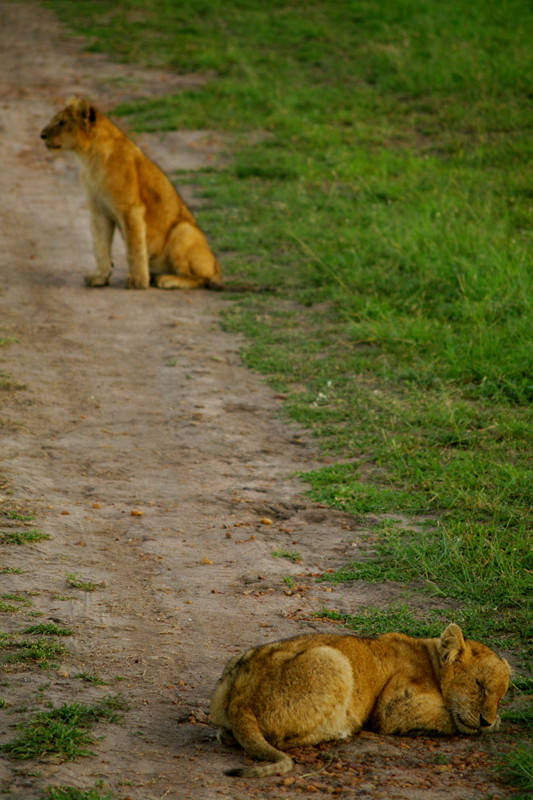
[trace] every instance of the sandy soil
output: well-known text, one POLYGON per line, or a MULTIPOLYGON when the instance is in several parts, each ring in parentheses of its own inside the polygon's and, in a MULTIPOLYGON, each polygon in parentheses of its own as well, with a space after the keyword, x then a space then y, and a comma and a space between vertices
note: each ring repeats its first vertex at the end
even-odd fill
MULTIPOLYGON (((46 786, 63 784, 89 789, 99 779, 119 797, 137 800, 302 797, 319 794, 347 797, 466 800, 510 796, 496 781, 490 765, 491 750, 502 742, 414 740, 363 735, 348 743, 298 751, 295 773, 257 783, 225 777, 222 769, 244 762, 243 753, 221 747, 207 721, 210 692, 230 654, 270 639, 334 626, 313 616, 324 606, 344 609, 388 601, 396 589, 357 584, 332 590, 316 583, 315 576, 356 556, 362 530, 353 519, 311 503, 293 472, 316 467, 317 454, 307 433, 279 419, 282 399, 240 362, 241 338, 222 332, 217 317, 226 300, 212 293, 126 292, 124 254, 118 246, 111 288, 87 291, 82 277, 94 268, 87 212, 73 158, 47 154, 38 133, 71 92, 89 94, 105 111, 124 98, 172 91, 198 83, 202 78, 145 71, 82 52, 82 42, 66 34, 50 12, 35 4, 0 1, 0 103, 1 173, 0 336, 17 340, 0 350, 0 372, 12 378, 11 390, 0 390, 0 518, 3 530, 22 525, 1 515, 1 509, 36 510, 36 525, 52 539, 31 545, 2 547, 2 566, 20 567, 24 574, 1 574, 1 592, 29 593, 33 606, 2 616, 2 631, 21 631, 34 611, 76 630, 61 668, 50 672, 4 665, 0 694, 7 702, 0 725, 0 742, 12 740, 16 724, 48 703, 89 702, 120 690, 131 705, 122 725, 98 725, 95 755, 72 762, 0 760, 2 797, 32 800, 42 797, 46 786), (68 573, 96 582, 93 593, 67 586, 68 573), (73 677, 80 672, 99 673, 107 686, 92 686, 73 677), (271 555, 277 548, 301 553, 300 563, 271 555), (291 595, 283 578, 292 575, 298 588, 291 595)), ((164 137, 144 137, 143 144, 166 168, 193 169, 225 157, 223 139, 209 132, 183 132, 164 137)))

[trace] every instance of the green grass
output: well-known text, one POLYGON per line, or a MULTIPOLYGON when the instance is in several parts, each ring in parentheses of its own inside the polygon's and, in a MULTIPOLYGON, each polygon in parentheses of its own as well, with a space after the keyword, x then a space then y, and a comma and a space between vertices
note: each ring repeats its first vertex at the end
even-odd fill
POLYGON ((92 592, 96 590, 96 585, 93 581, 87 580, 82 578, 76 574, 66 574, 66 582, 70 587, 81 589, 85 591, 92 592))
POLYGON ((0 632, 0 651, 14 651, 5 659, 5 663, 35 663, 42 669, 50 669, 59 666, 58 658, 70 652, 66 645, 43 636, 45 634, 58 636, 69 635, 74 633, 68 629, 59 629, 54 624, 47 625, 31 626, 22 631, 23 634, 31 634, 40 637, 32 640, 21 639, 19 634, 11 634, 0 632))
POLYGON ((460 626, 471 639, 482 641, 489 646, 500 650, 509 650, 520 646, 520 632, 509 630, 509 621, 505 614, 494 614, 494 609, 490 605, 467 604, 455 609, 445 608, 422 612, 416 609, 407 601, 393 603, 383 608, 370 607, 362 608, 351 613, 325 608, 317 616, 341 622, 356 634, 362 636, 375 636, 394 631, 425 638, 439 636, 449 623, 454 622, 460 626))
POLYGON ((20 734, 11 742, 1 746, 0 749, 9 754, 12 758, 20 760, 50 757, 59 757, 69 760, 93 754, 87 747, 96 741, 89 731, 96 723, 103 720, 112 723, 119 723, 122 717, 116 712, 128 710, 129 706, 122 697, 108 695, 101 702, 91 706, 76 703, 66 704, 47 712, 40 712, 28 721, 20 725, 20 734))
POLYGON ((533 711, 530 707, 521 709, 515 711, 506 712, 503 718, 509 721, 528 728, 530 734, 533 733, 533 711))
POLYGON ((5 373, 0 373, 0 390, 8 391, 25 389, 26 388, 25 384, 22 384, 14 380, 9 374, 5 373))
POLYGON ((153 97, 117 108, 136 130, 212 128, 234 136, 233 161, 225 168, 180 178, 199 185, 204 196, 199 218, 222 261, 226 277, 237 275, 277 289, 276 293, 242 296, 227 305, 223 325, 248 337, 242 356, 250 367, 268 375, 274 387, 287 395, 286 414, 316 435, 324 466, 304 475, 314 500, 348 511, 372 537, 364 562, 349 563, 334 579, 394 580, 410 588, 455 598, 468 611, 466 635, 488 626, 489 607, 502 631, 485 633, 510 638, 523 659, 530 629, 533 414, 533 157, 533 51, 530 44, 533 10, 527 0, 474 0, 466 7, 457 0, 429 3, 419 0, 280 2, 259 5, 240 0, 177 4, 167 0, 121 0, 106 8, 97 0, 50 0, 48 5, 89 42, 89 48, 122 59, 210 76, 205 85, 172 97, 153 97), (401 519, 401 524, 374 527, 383 516, 401 519))
POLYGON ((301 554, 297 551, 290 551, 279 549, 280 550, 273 551, 272 554, 275 557, 281 557, 286 558, 292 561, 292 562, 296 562, 301 561, 301 554))
POLYGON ((35 640, 10 640, 2 647, 16 650, 13 654, 7 658, 7 663, 35 663, 42 669, 50 669, 59 667, 58 657, 62 656, 70 652, 68 648, 62 643, 43 638, 35 640))
POLYGON ((23 514, 23 513, 12 510, 7 511, 3 513, 7 518, 27 522, 34 520, 36 518, 36 514, 34 513, 23 514))
POLYGON ((53 537, 43 533, 37 528, 33 528, 29 530, 17 531, 0 531, 0 544, 20 544, 33 543, 50 539, 53 537))
POLYGON ((73 677, 95 685, 105 685, 106 681, 101 678, 97 673, 87 673, 79 673, 73 676, 73 677))
POLYGON ((380 538, 372 545, 373 557, 368 560, 354 561, 333 574, 325 574, 324 579, 337 583, 349 580, 362 579, 374 582, 389 580, 405 583, 418 580, 430 592, 475 602, 481 596, 490 597, 495 606, 527 608, 527 596, 530 585, 529 574, 533 566, 526 528, 519 530, 523 537, 515 539, 495 526, 470 524, 461 522, 425 528, 422 532, 390 525, 383 526, 380 538))
MULTIPOLYGON (((467 608, 474 611, 464 623, 466 635, 486 641, 485 626, 478 624, 484 613, 508 632, 512 645, 525 655, 533 656, 533 651, 527 631, 531 630, 532 618, 530 598, 532 561, 531 549, 526 528, 517 528, 518 537, 509 536, 507 530, 500 530, 497 526, 450 522, 446 525, 426 526, 421 531, 400 527, 389 522, 381 527, 380 536, 366 546, 372 548, 367 559, 350 562, 338 571, 324 574, 323 580, 335 583, 357 580, 372 582, 394 581, 434 595, 455 598, 461 602, 462 616, 467 608)), ((389 617, 390 630, 394 629, 394 617, 389 617)))
POLYGON ((54 787, 48 787, 46 796, 43 796, 41 800, 114 800, 113 795, 108 791, 101 793, 101 784, 99 781, 95 787, 88 790, 84 790, 73 787, 60 786, 54 787))
POLYGON ((3 600, 8 600, 19 603, 24 606, 32 606, 33 604, 31 600, 24 594, 7 593, 3 593, 0 597, 3 600))
POLYGON ((74 634, 73 630, 69 628, 62 628, 53 623, 41 623, 41 624, 29 627, 23 630, 24 634, 44 635, 63 636, 70 636, 74 634))
MULTIPOLYGON (((339 463, 308 475, 315 498, 359 515, 392 512, 440 515, 449 537, 470 536, 470 526, 488 525, 519 546, 531 521, 533 475, 531 470, 533 366, 531 291, 531 115, 526 99, 531 87, 531 58, 524 34, 507 20, 499 4, 475 2, 466 16, 449 0, 440 10, 418 3, 361 4, 355 24, 347 24, 355 12, 350 4, 317 3, 302 16, 299 3, 277 4, 269 11, 237 3, 225 4, 221 33, 218 4, 206 2, 201 12, 164 3, 119 3, 103 18, 96 2, 76 3, 76 28, 89 36, 94 48, 179 69, 215 69, 217 77, 200 90, 123 107, 138 128, 214 127, 244 136, 251 130, 268 130, 270 137, 252 147, 240 140, 233 167, 199 177, 208 201, 205 223, 220 251, 231 251, 227 271, 247 271, 280 289, 281 296, 242 299, 226 312, 227 328, 246 332, 252 342, 244 356, 250 366, 270 374, 275 385, 289 392, 288 413, 315 432, 325 452, 339 463)), ((531 9, 522 1, 510 5, 521 19, 531 19, 531 9)), ((71 14, 72 4, 53 2, 62 15, 71 14)))
POLYGON ((7 390, 9 390, 13 387, 13 383, 9 375, 5 373, 0 373, 0 389, 7 390))
POLYGON ((513 796, 518 800, 527 800, 531 797, 533 790, 533 772, 530 744, 524 743, 517 746, 501 765, 500 770, 503 778, 514 786, 518 788, 518 792, 513 796))

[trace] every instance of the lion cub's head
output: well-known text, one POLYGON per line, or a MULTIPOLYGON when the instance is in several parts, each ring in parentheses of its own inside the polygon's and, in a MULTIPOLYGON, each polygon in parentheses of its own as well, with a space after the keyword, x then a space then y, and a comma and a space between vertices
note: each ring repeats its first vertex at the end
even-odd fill
POLYGON ((86 99, 73 96, 68 101, 64 109, 57 113, 43 130, 40 135, 49 151, 62 149, 75 150, 83 146, 83 141, 87 139, 96 120, 97 112, 86 99))
POLYGON ((509 664, 487 647, 479 643, 464 639, 461 629, 456 624, 450 624, 442 633, 438 646, 438 651, 442 669, 441 676, 441 689, 446 706, 452 717, 458 730, 464 734, 474 734, 483 731, 496 731, 500 724, 500 718, 497 713, 499 704, 508 689, 510 674, 509 664))

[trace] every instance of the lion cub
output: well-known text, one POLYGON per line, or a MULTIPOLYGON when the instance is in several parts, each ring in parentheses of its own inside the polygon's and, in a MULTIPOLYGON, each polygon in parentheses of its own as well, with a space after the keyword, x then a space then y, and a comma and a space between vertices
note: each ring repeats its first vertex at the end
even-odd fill
POLYGON ((398 633, 386 634, 373 639, 333 634, 314 634, 299 636, 250 649, 229 662, 217 684, 211 700, 211 717, 218 730, 218 739, 225 744, 239 744, 251 757, 272 763, 229 770, 226 774, 247 777, 281 774, 291 769, 293 760, 282 750, 348 737, 366 728, 382 734, 475 734, 481 731, 496 731, 499 726, 498 705, 509 687, 509 664, 484 645, 464 638, 461 629, 451 623, 439 638, 417 639, 398 633))
POLYGON ((146 289, 152 281, 159 289, 208 287, 221 288, 221 269, 194 217, 165 174, 116 126, 84 98, 72 97, 40 134, 49 150, 72 150, 80 163, 80 176, 88 197, 97 271, 85 278, 87 286, 108 286, 112 269, 111 252, 113 234, 117 225, 125 243, 129 272, 128 287, 146 289))

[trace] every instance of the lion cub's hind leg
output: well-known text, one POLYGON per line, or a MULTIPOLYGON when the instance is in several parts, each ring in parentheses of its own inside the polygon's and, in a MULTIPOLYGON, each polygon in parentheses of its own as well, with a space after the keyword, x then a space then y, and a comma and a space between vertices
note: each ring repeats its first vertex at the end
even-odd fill
POLYGON ((219 727, 217 731, 217 738, 220 743, 225 746, 230 747, 234 747, 238 745, 237 741, 231 732, 231 731, 223 727, 219 727))
POLYGON ((337 650, 326 645, 292 653, 282 650, 271 652, 267 659, 243 665, 243 673, 236 676, 227 708, 226 724, 245 751, 255 759, 271 762, 271 764, 234 770, 227 774, 256 777, 283 773, 291 769, 292 759, 282 751, 288 748, 345 738, 361 727, 351 716, 350 709, 353 686, 353 675, 349 660, 337 650))
POLYGON ((184 276, 166 273, 164 274, 157 274, 152 276, 152 284, 159 289, 192 289, 201 288, 205 285, 206 281, 184 276))
POLYGON ((312 745, 327 741, 347 738, 362 727, 360 722, 354 719, 351 712, 351 703, 354 682, 352 667, 348 658, 336 649, 325 645, 306 650, 295 656, 280 675, 282 694, 279 712, 283 721, 283 735, 276 743, 285 748, 307 745, 312 745))
POLYGON ((167 272, 153 275, 153 282, 159 289, 183 289, 200 288, 209 284, 212 279, 217 280, 221 278, 221 272, 217 261, 202 231, 193 223, 186 221, 178 224, 173 230, 169 238, 166 249, 166 262, 167 272))

